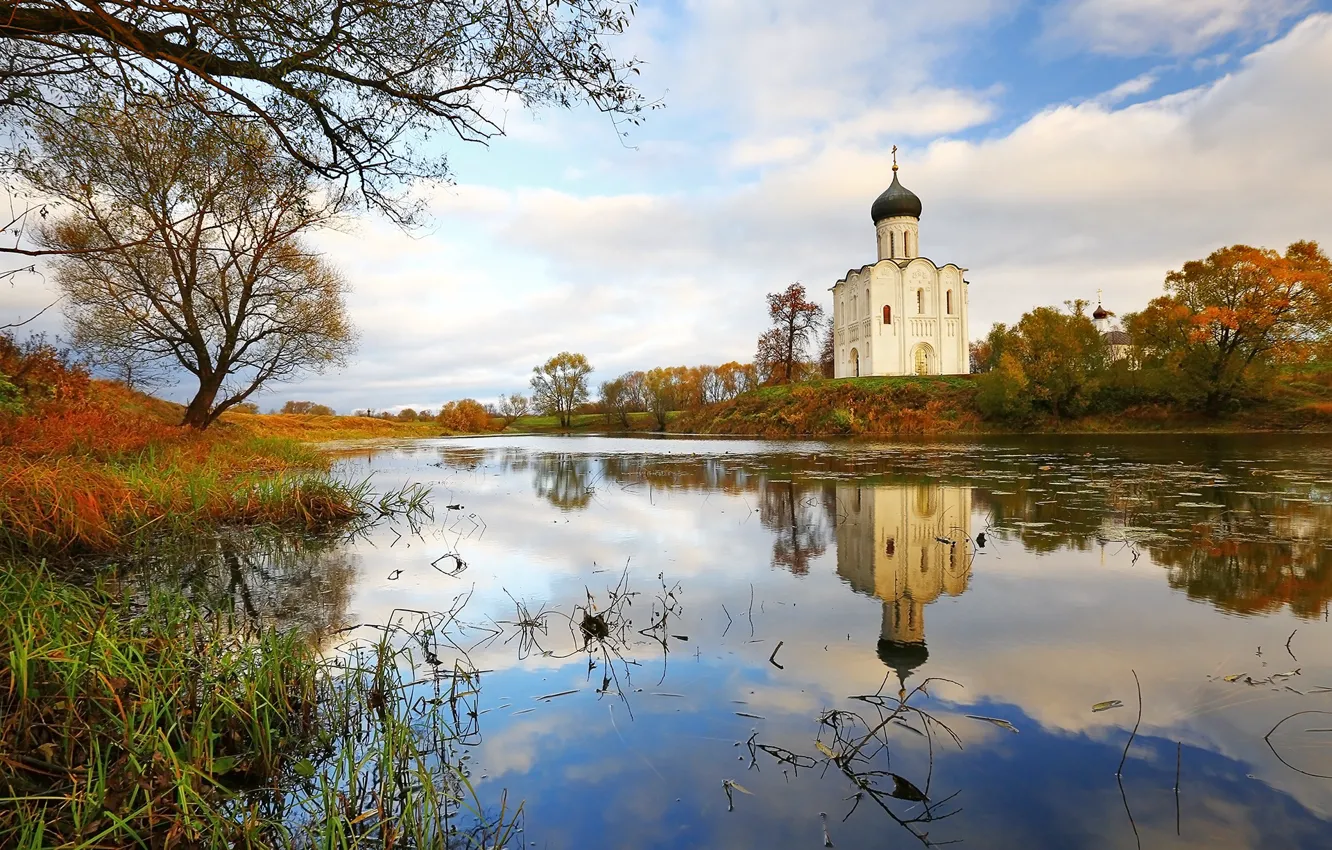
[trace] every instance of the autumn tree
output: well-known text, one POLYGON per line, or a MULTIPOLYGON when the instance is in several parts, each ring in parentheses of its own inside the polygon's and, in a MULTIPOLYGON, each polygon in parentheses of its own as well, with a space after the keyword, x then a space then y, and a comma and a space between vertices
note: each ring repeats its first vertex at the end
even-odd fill
MULTIPOLYGON (((403 190, 415 178, 440 178, 449 173, 439 133, 481 142, 501 134, 509 102, 567 107, 582 103, 635 123, 645 105, 630 80, 637 63, 615 59, 609 42, 625 30, 634 6, 614 0, 316 0, 296 4, 282 0, 187 0, 177 3, 130 0, 5 0, 0 18, 0 110, 11 129, 21 128, 27 118, 96 121, 77 107, 96 97, 110 97, 132 108, 170 97, 225 130, 262 125, 275 137, 277 150, 308 173, 351 186, 370 204, 405 222, 418 210, 403 190)), ((20 129, 18 143, 5 150, 22 153, 26 145, 20 129)), ((249 150, 243 133, 239 150, 249 150)))
POLYGON ((521 393, 514 393, 501 396, 496 407, 496 413, 502 420, 505 429, 522 417, 528 414, 530 405, 527 396, 521 393))
POLYGON ((1301 241, 1289 246, 1284 255, 1274 250, 1237 245, 1219 249, 1202 260, 1191 261, 1165 277, 1166 294, 1153 300, 1142 312, 1126 317, 1125 323, 1143 366, 1168 370, 1178 375, 1178 396, 1214 414, 1233 402, 1244 392, 1256 367, 1306 361, 1328 337, 1332 319, 1332 264, 1316 242, 1301 241))
POLYGON ((620 427, 628 429, 630 425, 629 413, 644 410, 643 392, 644 388, 644 376, 642 372, 632 371, 623 374, 600 385, 599 391, 600 399, 607 422, 618 421, 620 427))
POLYGON ((835 378, 835 337, 833 325, 829 322, 826 327, 821 341, 818 361, 820 374, 823 378, 835 378))
POLYGON ((808 349, 823 320, 823 307, 807 300, 804 286, 798 282, 790 284, 784 292, 767 294, 768 309, 772 327, 759 337, 755 362, 768 381, 789 383, 801 377, 808 360, 808 349))
POLYGON ((659 367, 644 372, 643 391, 643 399, 647 410, 652 416, 658 430, 665 431, 669 412, 679 409, 681 387, 680 372, 676 369, 659 367))
POLYGON ((589 400, 587 376, 593 370, 584 355, 568 352, 561 352, 541 366, 534 367, 531 382, 533 403, 543 414, 557 416, 560 426, 566 428, 570 427, 573 413, 578 406, 589 400))
POLYGON ((98 120, 43 127, 41 141, 48 155, 23 167, 23 177, 41 193, 61 200, 63 213, 42 223, 37 243, 62 255, 52 263, 76 346, 97 356, 134 354, 143 364, 164 363, 192 374, 196 385, 181 423, 201 430, 263 386, 343 363, 356 339, 343 305, 347 286, 337 272, 304 242, 304 233, 337 221, 344 198, 327 186, 313 184, 304 169, 281 157, 260 128, 220 116, 205 118, 193 110, 163 107, 130 112, 97 107, 98 120))
POLYGON ((288 400, 278 412, 284 414, 324 415, 328 416, 335 415, 335 411, 330 407, 310 401, 288 400))
POLYGON ((436 421, 445 428, 458 433, 483 433, 493 430, 492 420, 490 414, 481 403, 473 399, 468 398, 445 403, 435 417, 436 421))
POLYGON ((1066 302, 1066 312, 1052 307, 1039 307, 1025 314, 1012 329, 997 324, 986 339, 992 371, 978 377, 978 404, 986 415, 999 418, 1014 418, 1027 411, 1030 405, 1058 416, 1077 415, 1085 411, 1093 382, 1106 365, 1105 342, 1086 313, 1087 301, 1066 302))

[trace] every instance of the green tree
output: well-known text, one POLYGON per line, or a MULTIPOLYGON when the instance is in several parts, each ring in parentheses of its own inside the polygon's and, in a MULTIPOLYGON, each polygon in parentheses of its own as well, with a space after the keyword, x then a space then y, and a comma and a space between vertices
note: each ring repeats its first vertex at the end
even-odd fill
POLYGON ((48 155, 23 167, 22 175, 39 193, 62 200, 64 213, 42 223, 38 244, 61 255, 52 263, 56 281, 64 294, 75 346, 101 360, 123 360, 131 354, 144 364, 165 363, 194 375, 196 387, 181 423, 201 430, 263 386, 340 364, 355 347, 355 335, 344 307, 345 281, 303 241, 305 232, 336 222, 345 201, 332 187, 312 183, 305 170, 280 155, 260 128, 239 121, 164 105, 127 113, 102 106, 92 110, 98 120, 42 125, 41 138, 48 155))
POLYGON ((998 363, 977 378, 977 405, 982 415, 988 418, 1020 422, 1029 418, 1032 412, 1031 399, 1029 392, 1029 381, 1020 363, 1012 353, 1004 353, 999 359, 998 363))
POLYGON ((531 382, 533 403, 545 414, 557 416, 561 427, 570 428, 573 413, 578 406, 586 402, 589 398, 587 377, 593 369, 584 355, 568 352, 561 352, 541 366, 534 367, 531 382))
MULTIPOLYGON (((1085 411, 1091 382, 1106 366, 1105 342, 1085 311, 1087 303, 1080 300, 1068 303, 1068 313, 1049 307, 1039 307, 1025 314, 1015 326, 1011 349, 1029 382, 1028 386, 1033 402, 1058 416, 1077 415, 1085 411)), ((1001 342, 1000 360, 1006 351, 1001 342)))

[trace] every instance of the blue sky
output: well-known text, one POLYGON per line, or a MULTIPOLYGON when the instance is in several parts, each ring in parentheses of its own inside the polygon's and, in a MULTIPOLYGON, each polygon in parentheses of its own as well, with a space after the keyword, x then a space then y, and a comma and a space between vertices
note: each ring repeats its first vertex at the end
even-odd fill
MULTIPOLYGON (((516 103, 491 104, 509 134, 487 146, 449 143, 454 184, 418 187, 433 212, 425 229, 408 234, 370 216, 317 240, 355 287, 349 304, 362 334, 361 352, 347 370, 274 388, 259 399, 265 407, 304 397, 338 408, 435 407, 444 400, 525 389, 531 366, 564 349, 587 353, 601 380, 631 368, 748 359, 764 323, 763 295, 798 279, 819 297, 848 269, 874 259, 869 204, 891 178, 889 148, 899 145, 902 182, 922 197, 921 250, 926 257, 969 267, 972 337, 1037 305, 1104 294, 1107 308, 1127 313, 1157 293, 1168 269, 1238 240, 1280 248, 1301 237, 1332 243, 1332 114, 1332 18, 1327 0, 936 0, 930 3, 858 0, 680 0, 643 3, 617 50, 643 59, 641 88, 664 105, 624 137, 609 119, 590 110, 528 112, 516 103)), ((49 297, 51 280, 30 276, 7 292, 0 322, 49 297)))

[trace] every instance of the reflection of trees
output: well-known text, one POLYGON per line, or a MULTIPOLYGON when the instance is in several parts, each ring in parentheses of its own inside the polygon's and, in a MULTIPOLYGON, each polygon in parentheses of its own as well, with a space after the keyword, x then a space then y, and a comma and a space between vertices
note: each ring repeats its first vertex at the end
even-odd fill
POLYGON ((548 453, 536 456, 532 465, 534 472, 534 484, 537 495, 564 511, 583 509, 590 503, 594 492, 593 459, 583 455, 564 453, 548 453))
POLYGON ((1045 485, 1034 493, 1017 484, 1011 494, 982 493, 977 503, 990 511, 991 523, 1022 542, 1024 548, 1040 551, 1068 548, 1088 549, 1095 544, 1146 550, 1155 562, 1168 568, 1168 583, 1195 599, 1208 600, 1221 609, 1241 613, 1272 612, 1287 604, 1295 615, 1309 617, 1322 614, 1332 599, 1332 556, 1323 544, 1332 533, 1332 505, 1281 498, 1281 492, 1236 492, 1231 486, 1213 486, 1141 469, 1134 475, 1054 500, 1045 485))
POLYGON ((826 552, 830 534, 831 519, 835 510, 835 492, 831 486, 801 484, 793 481, 765 481, 759 492, 759 514, 762 525, 776 532, 773 548, 772 562, 774 566, 786 568, 796 575, 808 574, 810 561, 826 552))
POLYGON ((289 535, 237 531, 159 550, 130 577, 131 584, 178 587, 191 602, 216 613, 233 616, 242 624, 298 629, 315 636, 326 635, 343 625, 357 571, 354 557, 340 541, 313 539, 289 535))

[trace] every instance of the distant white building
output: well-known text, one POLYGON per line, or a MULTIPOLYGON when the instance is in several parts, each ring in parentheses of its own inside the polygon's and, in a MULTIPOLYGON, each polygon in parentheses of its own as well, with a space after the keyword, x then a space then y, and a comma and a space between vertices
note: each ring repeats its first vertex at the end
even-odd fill
POLYGON ((920 198, 899 183, 894 149, 893 181, 874 202, 870 212, 876 228, 878 262, 851 270, 832 287, 835 360, 835 378, 875 375, 918 375, 963 374, 970 372, 966 269, 951 263, 940 266, 919 254, 920 198))
POLYGON ((1130 338, 1115 319, 1115 314, 1105 309, 1101 302, 1101 293, 1098 289, 1098 300, 1097 307, 1092 314, 1093 323, 1097 330, 1105 341, 1107 346, 1108 359, 1113 362, 1128 358, 1130 349, 1130 338))

